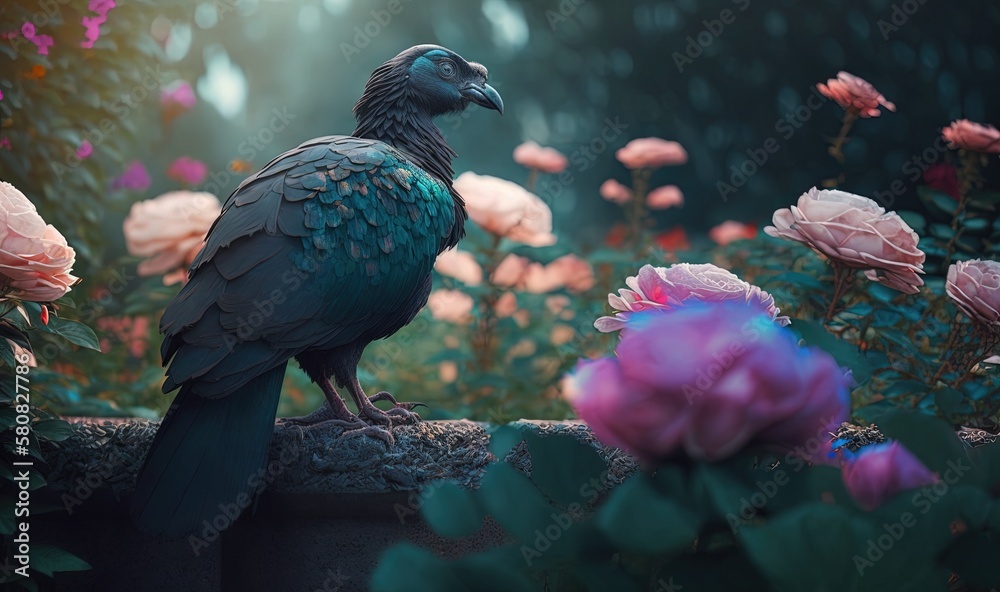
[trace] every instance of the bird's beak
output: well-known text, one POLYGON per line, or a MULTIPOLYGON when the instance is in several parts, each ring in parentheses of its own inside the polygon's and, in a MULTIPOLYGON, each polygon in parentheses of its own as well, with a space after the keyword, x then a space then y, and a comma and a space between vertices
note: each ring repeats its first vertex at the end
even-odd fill
POLYGON ((488 84, 479 85, 474 83, 469 83, 462 91, 463 96, 472 102, 486 108, 496 110, 502 115, 504 111, 503 102, 498 92, 488 84))

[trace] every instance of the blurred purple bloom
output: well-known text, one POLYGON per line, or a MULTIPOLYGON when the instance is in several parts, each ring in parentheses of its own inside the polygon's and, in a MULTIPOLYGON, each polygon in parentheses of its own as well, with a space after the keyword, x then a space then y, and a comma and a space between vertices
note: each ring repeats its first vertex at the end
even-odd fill
POLYGON ((35 26, 30 22, 25 22, 21 28, 21 32, 24 37, 30 40, 35 36, 36 32, 35 26))
POLYGON ((180 157, 171 163, 167 171, 169 177, 186 186, 196 186, 201 184, 206 178, 208 174, 208 168, 206 164, 200 161, 187 157, 180 157))
POLYGON ((160 99, 161 105, 165 108, 180 111, 185 111, 194 107, 197 101, 196 96, 190 84, 185 81, 178 81, 161 91, 160 99))
POLYGON ((93 154, 93 146, 89 141, 85 140, 77 147, 76 155, 81 159, 85 159, 93 154))
POLYGON ((843 467, 842 472, 844 484, 859 506, 867 510, 873 510, 900 492, 933 484, 938 480, 937 476, 899 442, 890 442, 862 447, 843 467))
POLYGON ((817 437, 829 441, 828 432, 848 418, 850 378, 826 352, 798 347, 794 334, 774 322, 766 312, 734 302, 689 304, 665 315, 652 312, 634 314, 616 350, 617 357, 582 362, 564 384, 565 397, 603 443, 619 447, 649 462, 682 451, 694 459, 716 460, 728 457, 752 441, 773 443, 791 448, 807 444, 817 437))
POLYGON ((85 28, 85 40, 80 43, 81 47, 91 49, 100 36, 100 27, 107 21, 107 13, 116 6, 114 0, 90 0, 88 7, 89 10, 97 13, 96 16, 87 16, 82 18, 81 23, 85 28))
POLYGON ((143 164, 137 160, 133 160, 128 165, 126 169, 113 183, 113 188, 118 189, 123 189, 140 192, 149 188, 151 184, 151 180, 147 170, 143 164))
POLYGON ((53 38, 48 35, 38 35, 35 26, 30 22, 25 22, 21 28, 21 34, 27 39, 36 45, 38 54, 43 55, 48 55, 48 48, 54 44, 53 38))

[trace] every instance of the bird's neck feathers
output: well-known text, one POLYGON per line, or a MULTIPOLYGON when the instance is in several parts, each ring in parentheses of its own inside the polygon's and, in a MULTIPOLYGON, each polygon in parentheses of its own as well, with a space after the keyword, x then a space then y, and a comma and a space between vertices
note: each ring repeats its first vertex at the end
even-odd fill
POLYGON ((416 98, 412 96, 407 79, 407 64, 391 60, 374 71, 354 109, 354 113, 358 123, 352 136, 384 142, 403 152, 413 163, 436 177, 448 187, 454 201, 455 222, 450 236, 446 237, 442 245, 442 250, 456 245, 465 234, 464 223, 468 216, 463 198, 452 187, 453 176, 452 159, 457 155, 451 148, 429 114, 418 105, 416 98))
POLYGON ((429 114, 419 107, 416 100, 411 94, 407 79, 407 68, 405 64, 388 62, 373 72, 362 96, 353 109, 358 123, 352 135, 384 142, 404 152, 419 166, 450 186, 454 175, 451 161, 457 155, 451 148, 429 114))

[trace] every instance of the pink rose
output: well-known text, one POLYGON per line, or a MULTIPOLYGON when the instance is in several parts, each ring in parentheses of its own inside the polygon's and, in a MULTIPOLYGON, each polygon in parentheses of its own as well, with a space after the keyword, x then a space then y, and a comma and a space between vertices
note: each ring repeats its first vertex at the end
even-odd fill
POLYGON ((498 318, 505 318, 513 316, 518 309, 518 304, 516 296, 513 292, 503 292, 497 300, 494 307, 494 312, 498 318))
POLYGON ((557 239, 552 233, 552 213, 548 206, 539 198, 518 185, 495 177, 466 172, 459 176, 454 183, 455 190, 465 198, 470 218, 483 229, 493 235, 536 247, 554 245, 557 239))
POLYGON ((847 461, 842 468, 842 477, 846 487, 859 506, 867 510, 873 510, 898 493, 934 484, 939 479, 928 468, 899 442, 867 445, 858 451, 855 456, 847 461))
POLYGON ((89 141, 85 140, 78 146, 76 153, 77 157, 81 159, 85 159, 93 154, 93 146, 89 141))
POLYGON ((165 274, 164 283, 168 285, 186 280, 186 267, 192 263, 203 244, 207 232, 221 212, 221 205, 215 196, 204 192, 175 191, 167 193, 153 199, 133 204, 123 226, 127 250, 133 256, 150 257, 139 264, 138 273, 142 276, 165 274))
POLYGON ((457 249, 450 249, 441 253, 435 262, 434 269, 443 275, 454 278, 468 285, 473 286, 479 285, 482 281, 483 273, 482 269, 471 253, 457 249))
POLYGON ((919 236, 895 212, 888 212, 871 199, 837 190, 819 190, 813 188, 799 198, 797 207, 778 209, 773 216, 773 225, 763 229, 768 235, 801 242, 827 258, 851 268, 866 269, 865 274, 868 279, 905 293, 915 294, 924 283, 918 274, 922 274, 925 255, 918 247, 919 236))
POLYGON ((817 88, 821 94, 835 101, 846 110, 854 110, 862 117, 878 117, 880 113, 879 107, 883 106, 890 111, 895 111, 895 105, 887 100, 868 82, 847 72, 840 71, 836 79, 829 79, 826 84, 821 83, 817 84, 817 88))
POLYGON ((757 232, 756 226, 751 224, 746 224, 736 221, 728 220, 712 228, 709 232, 709 237, 715 242, 720 245, 727 245, 737 240, 752 239, 756 236, 757 232))
POLYGON ((839 425, 848 417, 850 379, 831 356, 820 350, 799 348, 795 336, 754 309, 731 302, 687 306, 665 315, 646 313, 636 318, 635 329, 625 332, 614 357, 582 362, 564 384, 564 397, 604 444, 619 447, 645 461, 658 461, 679 453, 698 460, 716 461, 728 457, 754 440, 795 448, 839 425))
POLYGON ((973 122, 967 119, 960 119, 942 129, 942 136, 951 148, 986 153, 1000 153, 1000 130, 991 125, 986 125, 973 122))
POLYGON ((470 295, 458 290, 439 289, 432 292, 429 296, 427 306, 433 318, 451 323, 460 324, 468 323, 471 319, 471 315, 474 305, 474 301, 470 295))
POLYGON ((632 190, 614 179, 608 179, 600 186, 599 191, 600 195, 605 199, 614 203, 621 204, 625 203, 631 200, 633 196, 632 190))
POLYGON ((184 111, 192 109, 196 104, 197 100, 193 89, 189 83, 185 81, 178 81, 165 88, 161 91, 160 98, 161 106, 166 109, 184 111))
POLYGON ((653 190, 647 195, 646 204, 650 209, 665 209, 682 206, 684 202, 683 194, 677 186, 673 185, 668 185, 653 190))
POLYGON ((139 192, 144 191, 150 187, 151 181, 149 174, 144 165, 139 160, 134 160, 129 163, 126 169, 114 182, 112 187, 116 189, 122 188, 139 192))
POLYGON ((206 164, 200 161, 187 157, 180 157, 172 162, 168 167, 167 174, 170 178, 186 186, 197 186, 204 182, 208 175, 208 168, 206 164))
POLYGON ((494 285, 504 287, 513 287, 519 284, 526 273, 532 262, 526 258, 513 254, 508 254, 497 266, 491 277, 491 281, 494 285))
POLYGON ((615 157, 625 166, 630 169, 653 169, 668 166, 681 165, 687 162, 688 156, 685 150, 678 142, 651 137, 632 140, 622 148, 616 151, 615 157))
POLYGON ((513 153, 514 161, 530 169, 535 169, 542 172, 555 174, 564 171, 569 163, 567 159, 561 152, 549 147, 542 147, 531 140, 516 147, 513 153))
POLYGON ((65 295, 78 280, 71 272, 75 259, 75 253, 61 233, 51 225, 47 225, 38 214, 34 205, 10 183, 0 182, 0 291, 3 295, 36 302, 51 302, 65 295))
POLYGON ((975 322, 1000 329, 1000 262, 975 259, 977 260, 961 261, 951 264, 948 271, 946 285, 947 294, 961 310, 975 322))
POLYGON ((618 294, 608 294, 609 304, 619 313, 597 319, 593 325, 601 332, 611 332, 626 328, 633 313, 651 310, 669 311, 700 302, 715 302, 732 301, 744 303, 769 317, 776 323, 783 326, 790 323, 789 317, 779 317, 780 310, 776 307, 772 296, 758 287, 747 283, 731 272, 711 264, 694 264, 680 263, 667 268, 644 265, 636 275, 626 278, 627 289, 621 289, 618 294))

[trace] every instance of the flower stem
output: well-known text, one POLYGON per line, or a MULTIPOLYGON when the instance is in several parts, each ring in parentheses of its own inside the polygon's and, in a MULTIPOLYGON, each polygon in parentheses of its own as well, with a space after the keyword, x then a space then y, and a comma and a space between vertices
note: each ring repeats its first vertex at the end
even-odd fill
POLYGON ((942 362, 938 369, 929 382, 929 385, 933 387, 940 379, 951 365, 953 355, 950 353, 958 338, 960 331, 960 326, 959 319, 956 317, 951 324, 948 339, 942 351, 942 362))
POLYGON ((840 264, 831 262, 834 274, 834 291, 824 319, 827 324, 831 321, 837 309, 838 304, 852 283, 855 270, 840 264))
POLYGON ((536 184, 539 174, 539 170, 532 168, 529 173, 528 178, 525 184, 525 188, 530 192, 534 193, 534 188, 536 184))
POLYGON ((629 204, 627 211, 629 234, 629 242, 632 246, 633 251, 638 255, 642 245, 642 236, 644 223, 647 212, 646 201, 651 173, 648 169, 634 169, 632 175, 633 198, 629 204))
POLYGON ((497 322, 496 311, 496 305, 500 295, 500 288, 491 281, 492 276, 499 264, 502 254, 499 249, 501 237, 494 236, 491 244, 486 253, 488 259, 485 268, 485 275, 487 287, 481 294, 479 302, 480 313, 472 340, 472 347, 476 364, 476 368, 480 373, 485 373, 491 370, 495 358, 496 342, 495 330, 497 322))
POLYGON ((843 147, 847 139, 848 135, 860 112, 856 109, 851 108, 846 110, 842 122, 842 126, 838 135, 829 149, 829 153, 835 158, 839 164, 843 165, 845 161, 843 151, 843 147))
POLYGON ((959 172, 960 183, 959 192, 959 199, 950 224, 951 236, 945 247, 945 252, 942 264, 942 270, 946 273, 955 250, 956 243, 965 228, 960 226, 961 218, 967 206, 969 192, 979 183, 979 175, 977 163, 979 155, 962 149, 960 155, 962 166, 959 172))

